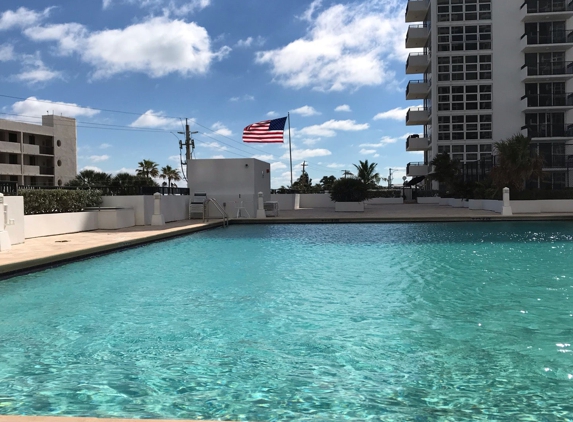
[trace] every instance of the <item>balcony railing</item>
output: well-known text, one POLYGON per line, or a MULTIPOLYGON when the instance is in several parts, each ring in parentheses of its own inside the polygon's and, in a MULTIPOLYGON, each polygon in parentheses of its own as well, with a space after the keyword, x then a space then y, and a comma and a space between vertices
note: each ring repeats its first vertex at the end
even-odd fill
POLYGON ((553 13, 558 12, 573 11, 573 0, 527 0, 522 4, 521 8, 527 7, 527 13, 553 13))
POLYGON ((521 38, 527 38, 527 45, 554 44, 573 43, 573 30, 555 30, 542 33, 527 34, 523 34, 521 38))
POLYGON ((570 106, 573 107, 573 93, 564 93, 560 94, 528 94, 521 97, 522 100, 527 98, 527 107, 566 107, 570 106))
POLYGON ((523 65, 522 68, 527 68, 527 76, 548 76, 565 75, 569 74, 573 75, 573 62, 565 61, 559 62, 553 62, 537 63, 534 65, 523 65))
POLYGON ((40 146, 40 154, 50 155, 54 155, 54 148, 52 147, 40 146))
POLYGON ((573 156, 564 155, 548 154, 544 154, 540 153, 539 155, 543 161, 543 168, 549 169, 550 168, 568 168, 573 167, 573 156))
POLYGON ((40 166, 40 175, 54 175, 54 167, 50 167, 40 166))
POLYGON ((540 124, 538 125, 527 125, 522 127, 522 130, 527 130, 527 136, 530 138, 554 138, 569 137, 573 137, 573 124, 562 125, 558 124, 540 124))

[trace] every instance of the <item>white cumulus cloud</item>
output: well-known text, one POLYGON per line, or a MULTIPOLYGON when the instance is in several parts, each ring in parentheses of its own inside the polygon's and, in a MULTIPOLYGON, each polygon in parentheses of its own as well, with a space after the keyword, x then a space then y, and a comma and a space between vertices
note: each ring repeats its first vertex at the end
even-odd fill
POLYGON ((28 9, 24 7, 21 7, 14 11, 8 10, 0 14, 0 30, 8 30, 14 28, 24 28, 35 25, 44 19, 49 16, 51 8, 47 8, 40 12, 28 9))
POLYGON ((165 16, 171 14, 179 16, 183 16, 205 8, 211 4, 211 0, 102 0, 102 7, 105 11, 110 8, 115 4, 128 4, 135 5, 148 10, 154 13, 162 12, 165 16))
POLYGON ((332 164, 327 164, 326 167, 334 169, 342 168, 346 167, 346 165, 337 163, 330 163, 332 164))
POLYGON ((265 155, 263 154, 259 155, 254 155, 251 157, 262 161, 269 161, 274 159, 274 156, 270 154, 265 155))
POLYGON ((132 127, 137 128, 159 128, 172 129, 177 128, 181 126, 181 121, 176 118, 165 117, 165 114, 162 112, 155 112, 151 108, 129 125, 132 127))
POLYGON ((287 165, 281 162, 273 162, 275 163, 271 163, 271 170, 274 171, 276 170, 288 168, 287 165))
POLYGON ((395 120, 404 120, 409 109, 419 107, 417 106, 408 107, 402 108, 398 107, 387 111, 376 114, 373 119, 376 120, 388 119, 395 120))
POLYGON ((10 44, 1 44, 0 47, 0 62, 14 60, 15 58, 13 46, 10 44))
POLYGON ((216 134, 229 137, 233 135, 233 132, 224 125, 224 124, 220 122, 217 122, 213 124, 211 128, 215 133, 216 134))
POLYGON ((87 158, 93 163, 102 162, 108 160, 110 157, 107 155, 93 155, 87 158))
POLYGON ((311 106, 306 105, 299 108, 290 111, 290 113, 295 114, 297 114, 306 117, 317 115, 318 115, 322 114, 319 112, 311 106))
POLYGON ((376 150, 369 149, 371 150, 365 149, 361 149, 359 154, 368 155, 376 153, 376 150))
POLYGON ((335 111, 340 112, 351 112, 351 109, 349 105, 343 104, 345 105, 341 105, 335 108, 335 111))
POLYGON ((45 65, 40 57, 39 53, 32 55, 27 55, 22 58, 23 70, 18 74, 11 77, 14 80, 27 83, 32 85, 40 83, 48 82, 55 79, 64 79, 63 72, 50 69, 45 65))
POLYGON ((327 137, 335 137, 337 131, 360 131, 369 129, 369 124, 358 124, 353 120, 330 120, 319 125, 308 126, 298 131, 296 133, 304 136, 327 137))
POLYGON ((28 97, 26 100, 18 101, 11 106, 13 113, 27 117, 18 117, 18 120, 25 120, 35 122, 39 122, 42 115, 50 114, 61 115, 65 117, 70 117, 74 118, 81 117, 92 117, 98 114, 99 110, 94 110, 88 107, 83 107, 73 103, 56 102, 48 100, 41 100, 34 97, 28 97))
POLYGON ((192 22, 188 23, 181 20, 173 20, 165 17, 153 17, 122 29, 109 29, 91 33, 84 25, 73 23, 27 28, 24 33, 33 41, 52 41, 58 43, 59 53, 65 55, 76 54, 85 62, 94 67, 93 78, 106 78, 120 73, 133 72, 143 73, 153 78, 159 78, 176 72, 185 77, 204 74, 208 71, 212 62, 224 58, 230 51, 230 47, 223 47, 218 51, 212 51, 211 41, 206 29, 192 22))
MULTIPOLYGON (((292 151, 292 159, 297 160, 315 157, 328 156, 332 154, 330 150, 324 149, 297 149, 292 151)), ((280 159, 289 159, 289 153, 287 151, 280 159)))
POLYGON ((384 147, 390 144, 396 143, 399 139, 403 139, 401 138, 394 138, 386 136, 385 136, 381 138, 379 142, 375 143, 366 143, 358 145, 361 147, 375 148, 384 147))
POLYGON ((403 61, 407 55, 403 41, 407 26, 403 19, 404 3, 397 0, 382 1, 378 0, 371 0, 355 3, 334 5, 314 17, 314 13, 320 5, 318 1, 313 2, 303 17, 310 25, 306 36, 296 40, 281 48, 257 52, 256 63, 270 66, 274 80, 285 86, 297 89, 308 87, 322 91, 339 91, 367 86, 396 83, 395 74, 390 68, 389 64, 392 60, 403 61))

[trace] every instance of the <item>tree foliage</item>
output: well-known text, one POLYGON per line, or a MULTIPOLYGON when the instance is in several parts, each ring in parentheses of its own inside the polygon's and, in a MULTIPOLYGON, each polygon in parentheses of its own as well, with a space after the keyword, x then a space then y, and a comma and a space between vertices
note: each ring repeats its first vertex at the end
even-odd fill
POLYGON ((457 160, 452 160, 448 153, 442 153, 434 157, 430 164, 433 168, 433 172, 428 175, 429 179, 439 182, 441 184, 445 185, 447 191, 453 192, 457 180, 461 174, 461 169, 457 160))
POLYGON ((367 199, 368 193, 368 188, 361 180, 354 178, 342 178, 333 183, 330 195, 331 199, 335 202, 361 202, 367 199))
POLYGON ((526 182, 533 177, 542 177, 543 160, 538 154, 532 151, 530 146, 531 140, 527 137, 518 133, 502 141, 494 142, 494 148, 496 152, 497 160, 496 164, 491 172, 491 176, 494 186, 499 190, 508 187, 513 191, 518 192, 524 190, 526 182))
POLYGON ((170 165, 166 165, 166 166, 161 168, 161 174, 158 176, 163 179, 168 181, 168 185, 169 187, 173 187, 173 182, 175 182, 181 180, 181 176, 178 169, 173 169, 170 165))
POLYGON ((155 178, 159 176, 158 164, 151 160, 145 159, 138 163, 138 169, 136 170, 136 174, 143 177, 150 178, 155 178))
POLYGON ((65 186, 86 188, 97 187, 103 187, 111 185, 112 176, 109 174, 104 172, 100 172, 87 169, 89 170, 83 170, 72 180, 65 184, 65 186))
POLYGON ((357 175, 356 177, 370 189, 376 188, 380 182, 381 178, 379 174, 376 171, 377 163, 369 163, 368 160, 363 161, 359 161, 359 165, 353 164, 357 171, 357 175))

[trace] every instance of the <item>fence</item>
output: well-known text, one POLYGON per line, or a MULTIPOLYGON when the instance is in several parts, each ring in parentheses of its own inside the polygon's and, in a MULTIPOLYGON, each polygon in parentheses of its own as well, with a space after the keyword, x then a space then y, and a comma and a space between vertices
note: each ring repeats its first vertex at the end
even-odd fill
POLYGON ((79 187, 40 186, 18 186, 16 182, 0 182, 0 191, 6 195, 18 195, 18 190, 31 189, 37 189, 52 190, 56 189, 77 190, 93 189, 102 191, 102 196, 131 196, 152 195, 157 192, 163 195, 190 195, 190 188, 161 187, 133 186, 101 186, 79 187), (5 193, 4 189, 5 189, 10 193, 5 193))

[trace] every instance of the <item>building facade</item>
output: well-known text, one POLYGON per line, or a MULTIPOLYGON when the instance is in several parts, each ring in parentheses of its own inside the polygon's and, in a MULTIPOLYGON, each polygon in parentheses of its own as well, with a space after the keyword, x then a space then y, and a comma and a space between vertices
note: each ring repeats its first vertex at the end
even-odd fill
POLYGON ((409 55, 406 65, 406 74, 411 75, 417 74, 419 79, 409 81, 406 92, 406 99, 418 101, 421 107, 409 109, 406 118, 406 126, 422 126, 421 132, 407 138, 406 151, 423 151, 424 161, 407 164, 408 176, 426 176, 431 170, 429 163, 437 154, 446 153, 463 163, 492 162, 493 143, 521 133, 532 138, 532 146, 544 159, 546 177, 537 181, 537 187, 553 189, 572 187, 571 172, 573 152, 573 0, 408 0, 405 18, 411 24, 406 35, 406 47, 417 49, 409 55))
POLYGON ((42 119, 42 125, 23 123, 0 119, 0 181, 9 181, 16 182, 20 185, 37 186, 61 186, 75 177, 77 172, 76 156, 77 152, 76 140, 77 136, 76 119, 52 115, 44 115, 42 119))

